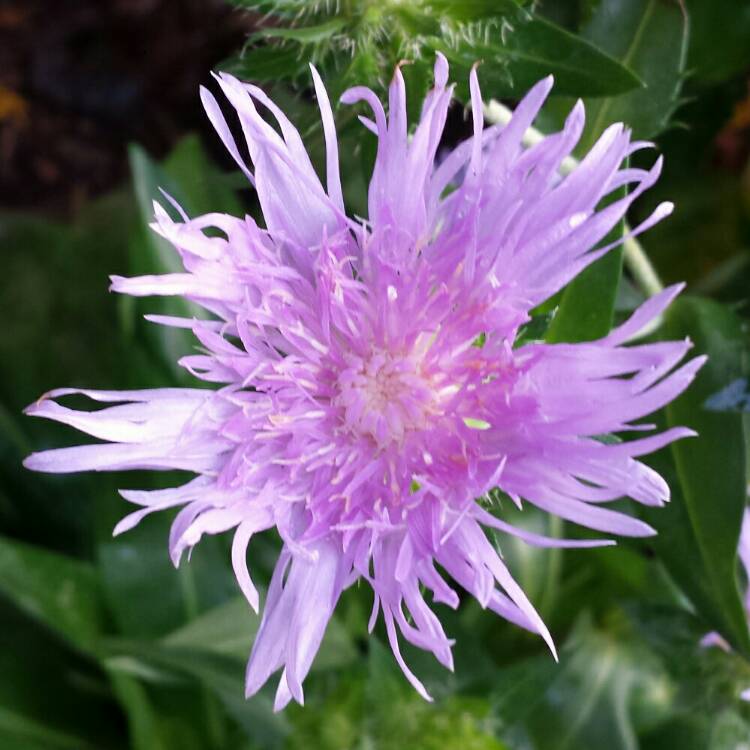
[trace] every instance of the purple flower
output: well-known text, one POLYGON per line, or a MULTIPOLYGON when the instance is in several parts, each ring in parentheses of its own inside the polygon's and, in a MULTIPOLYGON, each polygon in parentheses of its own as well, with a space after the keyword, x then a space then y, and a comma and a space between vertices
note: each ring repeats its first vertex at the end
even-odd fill
MULTIPOLYGON (((750 508, 745 508, 737 552, 745 574, 746 585, 744 597, 744 606, 750 623, 750 508)), ((717 631, 711 631, 701 638, 700 643, 701 647, 718 647, 728 653, 732 650, 728 642, 717 631)), ((739 697, 744 701, 750 701, 750 688, 741 690, 739 697)))
POLYGON ((746 587, 744 600, 745 608, 750 619, 750 508, 746 508, 744 512, 739 543, 738 544, 738 556, 745 571, 746 587))
MULTIPOLYGON (((451 96, 446 59, 439 55, 419 124, 408 137, 403 76, 397 68, 389 90, 389 116, 371 89, 356 87, 343 94, 343 103, 367 102, 374 119, 360 119, 378 138, 377 159, 369 188, 367 221, 345 215, 333 114, 322 81, 312 69, 327 147, 325 190, 313 169, 298 132, 262 90, 222 74, 217 81, 239 116, 254 172, 246 165, 212 94, 202 90, 203 105, 225 145, 257 191, 266 224, 216 213, 176 222, 157 204, 153 229, 174 245, 184 264, 184 273, 112 279, 113 290, 133 295, 182 295, 214 315, 211 320, 150 316, 156 323, 192 329, 203 350, 180 361, 192 374, 218 388, 179 388, 121 392, 62 389, 47 394, 27 412, 64 422, 107 442, 35 453, 25 465, 44 472, 137 469, 189 469, 198 476, 179 488, 121 493, 141 508, 120 521, 114 533, 124 532, 151 512, 180 506, 168 542, 174 563, 204 535, 234 530, 232 558, 239 585, 256 612, 260 598, 247 569, 246 549, 253 534, 275 527, 284 541, 247 669, 246 694, 252 696, 281 667, 275 707, 303 699, 302 685, 342 591, 363 578, 375 592, 370 628, 381 610, 391 647, 408 680, 427 699, 427 692, 400 655, 398 634, 452 669, 452 642, 422 594, 455 609, 460 599, 448 577, 499 615, 543 637, 554 653, 551 635, 482 529, 488 527, 540 546, 590 546, 612 542, 550 539, 511 526, 476 500, 497 486, 520 507, 522 499, 552 514, 601 532, 634 536, 653 534, 649 525, 605 506, 623 495, 648 505, 662 505, 670 495, 663 478, 635 459, 691 432, 680 428, 618 444, 600 437, 610 433, 653 428, 635 421, 666 404, 690 384, 702 359, 675 368, 690 346, 688 341, 623 346, 680 291, 674 286, 646 302, 629 320, 598 341, 579 344, 513 346, 530 312, 613 246, 594 249, 659 175, 661 160, 650 169, 619 168, 625 157, 644 147, 620 124, 610 126, 574 172, 562 180, 557 168, 579 140, 584 123, 584 106, 576 103, 562 131, 525 150, 521 141, 552 87, 552 78, 540 81, 521 102, 508 126, 483 128, 481 98, 475 71, 470 77, 475 135, 434 164, 451 96), (111 406, 90 412, 67 409, 57 399, 76 392, 111 406), (596 212, 600 199, 626 184, 631 193, 596 212), (261 117, 255 104, 268 108, 279 131, 261 117)), ((664 203, 635 232, 645 230, 672 210, 664 203)))

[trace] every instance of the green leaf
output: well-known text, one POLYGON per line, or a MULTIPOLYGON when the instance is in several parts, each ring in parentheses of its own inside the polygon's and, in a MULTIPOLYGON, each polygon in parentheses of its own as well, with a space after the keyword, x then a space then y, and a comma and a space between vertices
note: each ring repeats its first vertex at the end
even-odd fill
MULTIPOLYGON (((198 136, 193 133, 181 139, 167 157, 163 164, 165 178, 172 183, 187 214, 192 217, 206 213, 221 212, 236 216, 243 214, 243 207, 225 174, 219 172, 207 155, 198 136)), ((163 196, 159 194, 153 197, 165 204, 163 196)))
POLYGON ((111 656, 106 663, 113 669, 127 669, 126 673, 131 673, 134 665, 141 675, 146 673, 142 666, 155 670, 156 675, 162 669, 203 685, 216 694, 230 714, 245 731, 248 737, 261 747, 273 750, 280 747, 290 728, 283 714, 273 714, 272 701, 266 689, 250 700, 244 700, 243 685, 244 662, 232 656, 187 647, 140 641, 112 639, 107 643, 111 656))
POLYGON ((85 205, 72 223, 62 224, 34 215, 0 214, 0 224, 5 272, 13 281, 0 297, 0 315, 14 335, 0 337, 0 358, 14 366, 4 367, 0 373, 0 390, 3 402, 12 410, 21 408, 45 391, 64 383, 79 383, 84 379, 111 383, 113 371, 121 353, 111 335, 116 319, 112 298, 107 290, 109 273, 123 268, 127 255, 127 235, 136 215, 133 199, 124 192, 118 192, 85 205), (81 372, 81 362, 86 362, 86 373, 81 372))
POLYGON ((171 179, 163 168, 153 161, 143 148, 136 144, 131 144, 128 151, 135 194, 143 227, 148 230, 146 235, 148 247, 143 249, 144 255, 135 259, 135 264, 139 267, 136 272, 166 273, 183 271, 179 256, 170 243, 155 233, 148 229, 154 218, 154 201, 169 206, 161 190, 165 191, 180 202, 183 197, 175 181, 171 179), (150 255, 144 254, 150 251, 150 255))
MULTIPOLYGON (((135 275, 153 275, 184 272, 179 255, 169 242, 152 231, 148 225, 154 220, 154 200, 168 207, 160 188, 179 201, 184 197, 177 185, 157 163, 153 161, 140 146, 130 145, 129 156, 134 188, 140 215, 140 221, 133 236, 130 247, 131 263, 131 273, 135 275)), ((143 332, 170 377, 184 383, 186 379, 186 372, 176 364, 180 358, 191 352, 194 345, 194 338, 191 331, 153 324, 145 325, 140 317, 146 312, 185 317, 204 317, 203 310, 182 298, 177 296, 149 298, 146 302, 125 297, 121 299, 121 309, 132 315, 131 329, 143 332)))
POLYGON ((259 626, 259 619, 243 596, 237 596, 212 609, 166 636, 163 642, 167 646, 208 651, 236 657, 244 661, 248 658, 251 645, 259 626))
POLYGON ((540 311, 532 311, 530 314, 530 320, 519 329, 514 346, 518 347, 526 343, 544 340, 550 325, 554 317, 554 312, 540 311))
POLYGON ((613 122, 622 121, 632 128, 635 138, 650 138, 664 130, 679 102, 679 94, 684 74, 689 35, 688 18, 681 3, 662 0, 601 0, 590 21, 582 31, 584 37, 637 74, 645 85, 637 91, 586 102, 588 123, 579 146, 579 153, 585 153, 608 125, 613 122))
POLYGON ((750 657, 750 637, 737 579, 737 546, 746 498, 746 454, 741 414, 708 410, 705 402, 725 385, 740 376, 744 333, 742 324, 728 309, 712 301, 685 297, 677 300, 667 312, 658 336, 666 340, 678 340, 689 336, 695 342, 695 352, 709 357, 693 384, 665 409, 666 427, 684 425, 695 430, 699 437, 680 440, 648 460, 668 481, 672 490, 672 501, 666 508, 641 510, 645 517, 659 532, 652 544, 676 581, 711 628, 716 629, 743 654, 750 657))
MULTIPOLYGON (((259 625, 259 619, 243 596, 238 596, 210 610, 167 636, 163 641, 164 645, 173 648, 181 648, 221 654, 236 658, 244 664, 247 660, 255 636, 259 625)), ((335 615, 328 624, 324 638, 312 667, 313 671, 342 667, 354 661, 357 656, 357 651, 348 632, 335 615)))
MULTIPOLYGON (((544 337, 550 343, 591 341, 605 336, 612 327, 618 290, 622 275, 623 247, 619 246, 611 250, 584 270, 565 287, 557 310, 544 337)), ((607 245, 623 237, 625 226, 624 218, 610 231, 601 244, 607 245)), ((606 196, 601 202, 600 209, 627 196, 627 188, 621 188, 606 196)), ((625 168, 629 165, 626 159, 621 168, 625 168)))
POLYGON ((52 629, 60 633, 76 645, 84 649, 91 647, 102 627, 103 614, 96 570, 90 565, 62 555, 5 538, 0 537, 0 590, 22 610, 52 629))
MULTIPOLYGON (((169 242, 155 233, 149 226, 154 218, 154 201, 158 202, 170 213, 175 214, 162 190, 175 199, 190 217, 214 211, 238 215, 242 213, 241 205, 225 177, 209 161, 197 136, 191 135, 181 140, 162 165, 155 163, 140 146, 134 144, 128 149, 134 188, 140 215, 140 223, 131 243, 131 271, 138 275, 184 272, 179 254, 169 242)), ((140 331, 140 325, 171 378, 183 383, 189 381, 189 375, 178 364, 179 358, 193 351, 196 344, 192 331, 151 324, 144 326, 134 313, 150 312, 187 317, 205 317, 205 310, 180 296, 150 298, 145 302, 123 298, 120 305, 125 314, 131 313, 130 329, 140 331)))
POLYGON ((532 22, 520 25, 514 32, 508 35, 507 46, 511 53, 511 62, 509 70, 514 79, 514 85, 523 90, 530 88, 537 80, 551 73, 556 77, 556 93, 583 96, 599 96, 625 92, 638 88, 642 83, 637 73, 630 69, 628 59, 621 62, 583 39, 541 18, 535 18, 532 22))
POLYGON ((0 746, 5 750, 98 750, 97 746, 76 735, 54 728, 46 726, 40 722, 8 709, 0 705, 0 746))
MULTIPOLYGON (((131 243, 131 269, 134 274, 153 274, 176 273, 184 271, 179 254, 169 242, 155 233, 149 226, 154 218, 154 201, 159 202, 170 214, 175 212, 161 191, 163 190, 178 202, 190 217, 214 211, 241 215, 241 205, 226 179, 209 161, 197 136, 188 136, 180 141, 162 165, 156 164, 140 146, 134 144, 128 149, 134 188, 140 215, 140 223, 131 243)), ((189 377, 177 363, 180 357, 193 351, 196 343, 192 331, 151 324, 143 326, 144 332, 155 348, 157 354, 173 379, 186 383, 189 377)), ((191 317, 206 317, 203 309, 181 297, 150 298, 144 302, 124 298, 121 303, 124 310, 191 317)), ((142 326, 141 320, 133 320, 131 327, 142 326)))
POLYGON ((586 615, 580 620, 561 652, 559 665, 550 658, 536 658, 499 671, 496 688, 493 695, 499 716, 518 731, 522 726, 534 740, 533 746, 547 750, 570 750, 605 747, 615 750, 636 750, 639 715, 632 710, 637 700, 641 714, 662 715, 669 713, 674 691, 670 678, 660 661, 637 640, 631 638, 623 623, 615 618, 607 631, 593 626, 586 615))
POLYGON ((167 750, 168 746, 159 735, 158 723, 159 719, 149 700, 146 689, 134 678, 126 674, 121 673, 114 669, 110 669, 110 675, 114 691, 127 713, 132 750, 167 750))
POLYGON ((35 616, 30 616, 7 600, 5 596, 0 596, 0 743, 0 747, 30 747, 48 750, 63 748, 79 748, 87 750, 106 747, 115 750, 124 747, 119 731, 122 718, 117 706, 109 694, 106 675, 92 659, 73 649, 35 616))
POLYGON ((685 0, 691 20, 691 36, 688 66, 693 76, 707 83, 716 83, 746 70, 748 66, 748 50, 750 46, 750 4, 741 0, 685 0))
POLYGON ((260 82, 277 81, 281 79, 293 79, 302 74, 306 69, 306 64, 297 48, 284 46, 264 44, 256 46, 247 46, 238 54, 232 57, 220 66, 222 70, 246 80, 260 82))
POLYGON ((183 559, 180 568, 176 570, 169 559, 167 545, 169 521, 166 513, 148 519, 126 534, 99 545, 99 563, 105 596, 120 632, 128 636, 145 637, 162 636, 224 601, 236 592, 235 583, 228 564, 228 554, 222 547, 222 540, 209 536, 200 541, 189 560, 183 559))
MULTIPOLYGON (((209 610, 155 643, 149 643, 130 640, 110 640, 107 647, 110 655, 106 662, 108 668, 130 678, 138 677, 156 685, 168 685, 173 676, 190 678, 212 690, 221 700, 229 712, 246 730, 249 736, 266 748, 266 742, 277 744, 286 731, 285 725, 270 718, 271 708, 268 693, 271 686, 249 702, 244 701, 242 678, 259 622, 244 597, 236 597, 209 610), (268 725, 262 732, 257 725, 261 721, 268 725)), ((346 628, 335 616, 329 624, 320 650, 313 663, 312 674, 349 666, 358 658, 358 652, 346 628)))
POLYGON ((505 31, 490 27, 482 34, 460 34, 444 39, 428 39, 429 46, 444 53, 453 66, 452 76, 457 82, 459 97, 466 99, 468 92, 467 79, 472 66, 481 60, 480 76, 484 95, 493 97, 521 95, 540 79, 552 73, 556 80, 555 93, 579 96, 599 96, 630 91, 640 85, 640 80, 634 73, 588 42, 541 18, 535 18, 505 31))
POLYGON ((551 343, 585 341, 592 340, 602 337, 611 329, 614 315, 614 305, 622 269, 623 250, 621 246, 612 250, 587 268, 565 288, 558 310, 550 325, 546 335, 546 340, 551 343))

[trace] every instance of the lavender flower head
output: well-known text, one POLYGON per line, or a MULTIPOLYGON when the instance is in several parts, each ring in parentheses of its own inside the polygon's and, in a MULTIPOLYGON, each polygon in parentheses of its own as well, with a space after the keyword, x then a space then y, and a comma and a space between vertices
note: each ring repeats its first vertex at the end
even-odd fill
MULTIPOLYGON (((424 698, 428 693, 400 656, 399 635, 452 669, 452 641, 422 594, 455 609, 460 597, 447 576, 486 607, 553 644, 547 628, 485 534, 485 526, 541 546, 589 546, 611 542, 550 539, 513 527, 476 501, 497 486, 519 506, 523 500, 567 520, 607 534, 646 536, 651 527, 605 505, 623 495, 648 505, 662 505, 670 496, 665 480, 636 458, 692 433, 680 428, 618 444, 596 438, 611 433, 650 428, 633 422, 661 407, 687 387, 703 361, 699 357, 676 369, 690 342, 623 345, 666 307, 680 289, 672 287, 643 304, 628 321, 600 340, 579 344, 514 344, 531 311, 614 246, 596 247, 660 173, 660 160, 649 170, 619 167, 626 157, 649 144, 633 141, 621 123, 609 127, 574 172, 562 179, 557 170, 583 133, 584 107, 578 101, 561 131, 526 149, 521 141, 552 87, 551 77, 531 88, 507 126, 483 127, 481 95, 475 70, 470 77, 474 134, 437 165, 435 159, 452 94, 445 57, 437 56, 435 79, 412 137, 407 135, 404 80, 398 68, 389 90, 388 115, 372 90, 356 86, 342 96, 343 103, 366 102, 373 119, 359 118, 379 142, 365 221, 345 215, 333 114, 323 83, 311 69, 326 141, 326 189, 321 185, 295 127, 261 90, 222 73, 217 83, 238 114, 254 171, 245 162, 214 97, 203 89, 202 102, 224 144, 257 191, 265 223, 216 213, 176 222, 157 204, 153 229, 175 245, 185 272, 134 278, 112 277, 113 290, 132 295, 181 295, 211 312, 212 320, 151 316, 155 323, 192 329, 203 350, 180 361, 194 376, 218 387, 129 391, 55 390, 27 409, 28 413, 69 424, 107 442, 33 453, 25 465, 46 472, 137 469, 185 469, 198 475, 182 487, 155 491, 122 491, 123 498, 141 507, 118 523, 114 533, 126 532, 151 512, 178 507, 168 545, 174 563, 204 535, 233 531, 232 561, 239 585, 256 612, 260 599, 247 568, 246 550, 253 534, 276 527, 283 543, 247 668, 246 693, 250 697, 280 668, 276 707, 303 700, 302 686, 337 602, 344 589, 363 578, 375 593, 370 629, 381 611, 390 645, 404 674, 424 698), (57 401, 74 392, 110 406, 94 411, 73 411, 57 401), (597 211, 601 198, 627 184, 630 194, 597 211), (273 114, 278 130, 261 117, 257 103, 273 114)), ((643 231, 671 211, 664 203, 634 231, 643 231)))
MULTIPOLYGON (((750 621, 750 508, 746 508, 744 512, 738 549, 738 555, 745 572, 746 584, 744 599, 744 603, 749 623, 750 621)), ((750 687, 741 691, 740 696, 742 700, 750 702, 750 687)))
MULTIPOLYGON (((743 518, 737 552, 739 559, 744 571, 746 586, 744 596, 744 607, 750 624, 750 508, 745 508, 743 518)), ((704 647, 718 647, 727 652, 731 652, 731 646, 717 631, 711 631, 701 638, 700 645, 704 647)), ((750 687, 742 690, 739 697, 743 700, 750 702, 750 687)))

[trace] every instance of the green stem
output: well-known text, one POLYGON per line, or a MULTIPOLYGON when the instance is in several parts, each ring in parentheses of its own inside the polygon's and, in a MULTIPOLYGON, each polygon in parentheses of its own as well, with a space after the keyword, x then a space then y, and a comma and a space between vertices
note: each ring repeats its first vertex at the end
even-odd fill
MULTIPOLYGON (((562 573, 562 548, 547 548, 546 571, 545 578, 538 606, 539 612, 544 619, 550 618, 558 598, 562 573)), ((547 533, 551 538, 563 538, 563 520, 555 515, 549 515, 547 533)))

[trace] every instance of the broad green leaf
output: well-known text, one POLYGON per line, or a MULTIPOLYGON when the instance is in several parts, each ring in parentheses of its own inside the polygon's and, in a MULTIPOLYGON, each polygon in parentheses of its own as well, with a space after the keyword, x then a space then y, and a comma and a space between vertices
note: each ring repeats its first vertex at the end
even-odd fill
POLYGON ((163 643, 149 643, 141 641, 111 639, 106 647, 111 655, 106 664, 111 668, 120 670, 123 666, 122 657, 129 657, 131 664, 141 662, 157 671, 166 670, 203 685, 216 694, 228 712, 246 732, 247 736, 261 747, 273 750, 280 748, 289 730, 288 722, 282 714, 274 714, 272 710, 272 693, 267 689, 249 701, 244 699, 244 662, 232 656, 181 646, 169 646, 163 643))
MULTIPOLYGON (((140 146, 131 145, 129 151, 130 163, 134 188, 140 215, 140 220, 132 236, 130 252, 131 258, 131 274, 136 275, 147 275, 177 273, 184 271, 179 255, 169 242, 152 231, 148 225, 154 220, 154 200, 168 207, 168 203, 160 191, 160 187, 179 202, 184 197, 176 184, 157 163, 152 160, 140 146)), ((146 312, 185 317, 203 317, 202 309, 181 297, 171 296, 167 297, 150 297, 145 301, 121 297, 121 310, 129 312, 133 320, 130 325, 135 339, 135 332, 143 331, 160 361, 172 378, 184 383, 186 379, 185 371, 177 365, 177 360, 191 352, 194 345, 194 338, 190 330, 143 323, 141 316, 146 312)), ((167 211, 175 212, 170 206, 167 211)))
POLYGON ((620 62, 605 51, 600 50, 585 39, 570 33, 550 22, 538 17, 531 22, 520 25, 514 32, 508 35, 507 44, 511 59, 509 70, 519 90, 526 90, 543 77, 551 73, 555 75, 557 94, 569 94, 579 96, 601 96, 630 91, 643 85, 637 72, 630 69, 630 60, 626 59, 620 62))
POLYGON ((742 517, 746 502, 746 462, 742 415, 738 413, 711 411, 705 402, 725 385, 740 376, 744 333, 742 324, 728 309, 712 301, 686 297, 677 300, 666 313, 659 337, 670 341, 689 337, 695 342, 695 354, 707 354, 709 358, 692 385, 666 408, 666 427, 684 425, 695 430, 699 437, 680 440, 647 461, 666 476, 672 491, 672 501, 666 508, 642 510, 643 514, 659 533, 651 542, 677 583, 691 600, 708 625, 717 630, 741 652, 750 657, 747 617, 740 596, 737 577, 737 547, 742 517))
POLYGON ((610 123, 622 121, 632 128, 635 138, 650 138, 664 130, 679 102, 679 93, 684 76, 688 41, 688 19, 682 4, 668 0, 600 0, 590 21, 582 31, 584 37, 637 74, 645 84, 643 88, 616 96, 586 102, 587 125, 578 149, 583 154, 610 123))
MULTIPOLYGON (((174 183, 185 211, 191 217, 206 213, 221 212, 236 216, 242 215, 243 207, 225 174, 221 173, 209 159, 197 135, 193 134, 180 139, 163 163, 164 172, 168 180, 174 183)), ((154 197, 162 203, 166 203, 160 194, 154 197)), ((250 187, 243 177, 243 187, 250 187)))
POLYGON ((246 660, 259 625, 259 619, 243 596, 237 596, 208 611, 165 637, 164 642, 165 646, 210 651, 246 660))
POLYGON ((614 317, 614 305, 622 270, 623 250, 621 246, 612 250, 588 267, 565 288, 558 310, 550 325, 545 338, 550 343, 594 340, 603 336, 611 329, 614 317))
POLYGON ((469 71, 474 64, 481 61, 480 80, 485 97, 520 96, 539 80, 552 72, 556 81, 555 93, 576 96, 601 96, 629 91, 640 86, 640 79, 627 68, 588 42, 541 18, 535 18, 504 33, 497 29, 490 29, 482 35, 458 36, 454 39, 428 39, 429 47, 443 52, 452 65, 452 77, 456 82, 460 98, 467 99, 469 71))
POLYGON ((246 80, 258 82, 273 82, 284 79, 295 79, 306 71, 306 63, 302 57, 299 50, 293 47, 283 47, 276 45, 263 44, 255 46, 248 46, 239 53, 226 61, 220 66, 222 70, 246 80))
POLYGON ((691 38, 688 59, 688 67, 694 77, 707 83, 716 83, 746 70, 748 66, 748 49, 750 49, 750 4, 745 0, 686 0, 686 4, 691 20, 691 38))
MULTIPOLYGON (((247 660, 259 625, 259 617, 252 610, 244 597, 238 596, 208 611, 167 636, 163 641, 164 646, 216 653, 236 658, 244 664, 247 660)), ((329 623, 321 646, 312 666, 312 671, 341 667, 351 663, 357 658, 357 651, 346 629, 335 615, 329 623)))
POLYGON ((143 520, 139 526, 123 535, 102 543, 99 548, 99 562, 102 584, 107 602, 120 632, 127 636, 150 637, 165 635, 235 594, 236 584, 229 568, 229 556, 220 539, 210 536, 203 538, 194 550, 190 560, 185 555, 179 569, 174 568, 169 558, 167 544, 169 523, 166 513, 143 520))
POLYGON ((159 720, 149 700, 146 689, 135 679, 114 669, 109 669, 114 691, 127 713, 132 750, 168 750, 169 746, 165 743, 160 735, 158 726, 159 720))
MULTIPOLYGON (((151 230, 150 225, 154 218, 154 201, 158 202, 174 217, 175 211, 161 190, 177 201, 189 217, 215 211, 241 215, 241 206, 234 191, 225 178, 209 161, 197 136, 186 136, 175 148, 163 164, 156 164, 140 146, 130 145, 129 154, 134 188, 141 219, 131 240, 131 272, 137 275, 179 273, 184 271, 179 254, 171 244, 151 230)), ((190 379, 185 370, 177 364, 179 358, 193 351, 196 344, 192 331, 151 324, 144 324, 135 313, 147 312, 188 317, 206 317, 203 309, 181 297, 152 297, 145 301, 122 298, 121 305, 122 314, 131 316, 130 327, 134 334, 142 330, 154 348, 159 359, 173 380, 183 383, 190 379)))
POLYGON ((230 722, 215 698, 205 686, 189 684, 174 679, 157 685, 151 684, 149 680, 133 677, 119 664, 108 661, 107 666, 115 692, 127 713, 132 750, 238 750, 245 747, 237 736, 239 730, 230 726, 230 722))
POLYGON ((708 296, 720 293, 723 298, 744 299, 748 283, 748 256, 745 239, 747 212, 742 186, 738 178, 723 170, 707 170, 703 159, 693 157, 700 153, 712 154, 712 142, 720 125, 716 122, 706 122, 707 116, 700 110, 690 122, 691 131, 678 134, 681 140, 688 139, 676 153, 666 154, 668 169, 658 183, 649 191, 648 200, 651 207, 661 200, 672 200, 676 206, 674 214, 645 233, 642 241, 660 276, 667 283, 686 281, 692 290, 708 296), (708 133, 698 133, 699 127, 707 127, 708 133))
POLYGON ((0 591, 25 612, 64 636, 77 646, 85 649, 91 647, 103 626, 103 614, 96 570, 89 564, 43 549, 0 537, 0 591))
MULTIPOLYGON (((134 144, 129 147, 129 157, 134 189, 143 227, 147 229, 154 219, 154 200, 166 206, 170 212, 174 213, 161 191, 163 190, 177 200, 185 200, 182 192, 174 180, 169 177, 165 170, 150 157, 142 147, 134 144)), ((159 273, 178 272, 183 270, 179 256, 170 243, 150 230, 145 233, 148 244, 148 250, 144 247, 142 256, 134 258, 137 273, 159 273), (150 256, 145 254, 150 251, 150 256)))
POLYGON ((40 722, 0 706, 0 746, 5 750, 100 750, 97 746, 79 736, 54 728, 49 727, 40 722))
POLYGON ((615 620, 612 633, 594 627, 584 615, 561 651, 559 665, 550 659, 536 658, 498 672, 497 687, 493 694, 499 717, 517 732, 522 726, 533 738, 535 747, 550 750, 608 747, 614 750, 637 750, 638 716, 632 711, 636 703, 647 704, 651 713, 668 714, 674 695, 673 685, 662 663, 637 640, 633 639, 622 623, 615 620))
MULTIPOLYGON (((278 744, 282 735, 286 732, 285 725, 269 718, 271 707, 269 696, 275 687, 271 684, 257 697, 246 703, 243 696, 243 675, 259 622, 258 616, 253 613, 244 597, 236 597, 206 612, 155 643, 126 640, 110 640, 106 649, 110 655, 106 662, 109 668, 129 678, 137 677, 157 686, 168 686, 175 678, 188 678, 206 686, 218 696, 232 716, 247 730, 248 736, 257 740, 265 747, 265 741, 278 744), (262 731, 256 726, 260 720, 267 723, 266 729, 262 731)), ((357 657, 358 653, 346 628, 334 617, 329 624, 320 650, 313 663, 311 677, 326 670, 337 670, 335 674, 345 674, 357 657)))
MULTIPOLYGON (((127 235, 136 215, 133 199, 122 191, 88 204, 70 223, 55 222, 37 215, 0 214, 0 235, 4 268, 9 281, 0 297, 0 314, 11 335, 0 337, 0 358, 10 365, 0 370, 0 396, 10 411, 18 411, 47 390, 65 384, 108 382, 114 387, 122 383, 122 374, 115 370, 123 352, 111 335, 117 323, 112 297, 108 292, 108 274, 123 270, 127 255, 127 235)), ((36 419, 36 427, 28 428, 30 420, 25 420, 24 429, 40 430, 43 422, 36 419)))
POLYGON ((28 747, 63 748, 125 748, 120 734, 122 718, 117 705, 109 696, 107 676, 92 659, 84 656, 38 620, 11 603, 4 595, 0 595, 0 732, 0 748, 11 747, 11 741, 28 741, 28 747))
MULTIPOLYGON (((622 272, 623 248, 619 246, 610 251, 583 271, 564 289, 558 309, 550 324, 545 336, 549 343, 590 341, 605 336, 612 327, 618 288, 622 272)), ((623 236, 624 228, 624 221, 620 221, 601 243, 608 244, 623 236)), ((603 205, 607 205, 625 196, 625 189, 620 189, 603 200, 603 205)))

